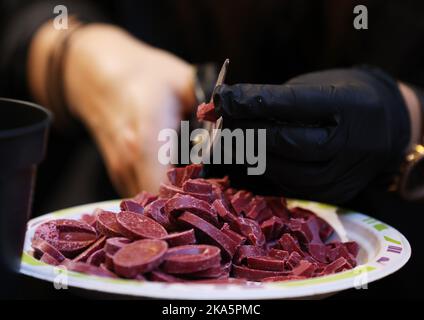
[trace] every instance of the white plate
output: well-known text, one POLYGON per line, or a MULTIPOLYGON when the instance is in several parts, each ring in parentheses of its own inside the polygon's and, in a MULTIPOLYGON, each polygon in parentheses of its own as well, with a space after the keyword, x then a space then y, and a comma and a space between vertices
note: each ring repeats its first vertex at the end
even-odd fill
POLYGON ((295 200, 291 202, 302 207, 320 211, 320 215, 327 213, 332 216, 337 211, 348 238, 357 242, 361 247, 358 258, 359 263, 357 267, 351 270, 331 275, 304 280, 267 283, 250 283, 246 285, 224 284, 173 284, 104 278, 74 272, 70 272, 42 263, 26 253, 31 250, 31 240, 36 226, 50 219, 65 218, 78 218, 84 213, 91 213, 96 207, 114 211, 119 211, 119 201, 110 201, 79 206, 54 212, 31 220, 28 224, 20 272, 26 275, 51 282, 57 286, 66 284, 71 287, 119 295, 169 299, 268 299, 301 298, 329 294, 351 288, 364 288, 371 282, 387 276, 401 268, 409 260, 411 253, 411 248, 406 238, 394 228, 382 222, 360 213, 343 210, 332 206, 312 202, 295 200))

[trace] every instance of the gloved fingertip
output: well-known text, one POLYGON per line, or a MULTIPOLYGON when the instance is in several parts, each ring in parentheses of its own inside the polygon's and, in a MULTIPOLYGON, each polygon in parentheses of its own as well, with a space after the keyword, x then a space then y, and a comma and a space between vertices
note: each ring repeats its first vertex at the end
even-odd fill
POLYGON ((231 90, 230 91, 230 86, 225 84, 221 84, 223 85, 218 85, 215 89, 213 93, 214 101, 216 97, 221 97, 228 95, 228 94, 231 90))
POLYGON ((213 98, 214 105, 215 107, 215 111, 218 115, 222 115, 224 113, 226 101, 228 96, 229 90, 229 86, 224 84, 216 87, 214 91, 213 98))

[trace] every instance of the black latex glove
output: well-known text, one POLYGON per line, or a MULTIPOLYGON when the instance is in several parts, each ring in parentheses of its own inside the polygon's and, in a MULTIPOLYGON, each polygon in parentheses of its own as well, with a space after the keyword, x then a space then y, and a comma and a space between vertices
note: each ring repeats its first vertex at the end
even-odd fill
POLYGON ((396 82, 388 75, 378 69, 363 68, 324 71, 299 76, 282 85, 259 85, 249 84, 223 85, 217 89, 214 99, 217 112, 224 117, 224 127, 245 129, 252 128, 267 128, 267 168, 263 178, 279 193, 292 197, 311 199, 333 203, 342 203, 351 199, 361 190, 377 178, 390 176, 398 169, 410 138, 410 123, 406 107, 396 82))

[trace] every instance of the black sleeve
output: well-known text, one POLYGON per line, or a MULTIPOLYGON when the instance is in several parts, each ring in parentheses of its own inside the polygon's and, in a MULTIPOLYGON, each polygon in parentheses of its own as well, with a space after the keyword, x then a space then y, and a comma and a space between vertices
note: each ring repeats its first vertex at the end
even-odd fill
MULTIPOLYGON (((53 10, 59 2, 50 0, 36 1, 19 1, 0 1, 0 96, 31 100, 27 84, 27 54, 32 37, 39 27, 46 21, 55 17, 53 10)), ((76 1, 66 0, 59 3, 67 7, 69 15, 76 15, 81 21, 109 21, 108 9, 99 1, 76 1)))

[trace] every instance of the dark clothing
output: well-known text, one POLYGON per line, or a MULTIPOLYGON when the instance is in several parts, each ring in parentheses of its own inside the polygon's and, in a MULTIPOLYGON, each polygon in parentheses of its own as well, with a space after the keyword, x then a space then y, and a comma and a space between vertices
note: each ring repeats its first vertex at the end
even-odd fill
MULTIPOLYGON (((232 65, 227 82, 280 83, 296 75, 317 70, 365 63, 378 66, 399 79, 424 86, 424 60, 420 58, 424 52, 424 23, 422 19, 424 4, 419 1, 312 1, 300 0, 292 1, 282 0, 274 1, 236 0, 232 1, 216 0, 179 0, 148 0, 134 1, 123 0, 119 1, 61 1, 68 7, 70 14, 75 13, 83 20, 108 20, 123 27, 139 38, 153 45, 170 51, 193 63, 212 61, 220 62, 229 56, 232 65), (367 5, 369 13, 369 30, 355 30, 353 26, 353 6, 358 3, 367 5)), ((2 77, 1 91, 3 95, 15 95, 22 92, 25 85, 25 51, 16 51, 20 48, 27 47, 31 35, 40 24, 48 18, 54 17, 53 9, 57 2, 51 1, 4 1, 0 2, 0 30, 3 34, 1 40, 6 41, 1 50, 1 73, 8 76, 7 80, 2 77)))
MULTIPOLYGON (((118 1, 61 1, 68 6, 69 11, 88 21, 104 20, 120 25, 137 37, 153 45, 170 51, 193 63, 215 62, 220 63, 227 57, 231 59, 231 69, 226 82, 281 83, 296 75, 316 70, 364 64, 376 65, 400 80, 424 87, 424 23, 422 17, 424 6, 423 1, 343 1, 337 0, 317 1, 295 0, 291 1, 223 0, 147 0, 135 1, 122 0, 118 1), (353 6, 361 3, 368 7, 369 30, 354 30, 353 25, 353 6)), ((78 139, 55 135, 51 140, 48 158, 41 167, 35 201, 35 213, 39 214, 49 210, 84 202, 97 201, 116 196, 107 179, 98 154, 84 133, 78 139)), ((0 76, 0 95, 30 99, 26 85, 26 55, 31 36, 40 24, 53 15, 54 1, 1 1, 0 6, 0 76)), ((414 295, 414 288, 419 288, 416 278, 422 269, 422 243, 418 228, 422 225, 417 219, 422 219, 423 205, 405 203, 395 195, 388 195, 385 191, 368 188, 354 201, 346 206, 359 209, 400 229, 411 242, 413 249, 417 254, 403 271, 396 274, 391 283, 402 296, 414 295), (415 277, 410 282, 407 278, 408 274, 415 277)), ((377 294, 385 292, 384 285, 377 294)))

